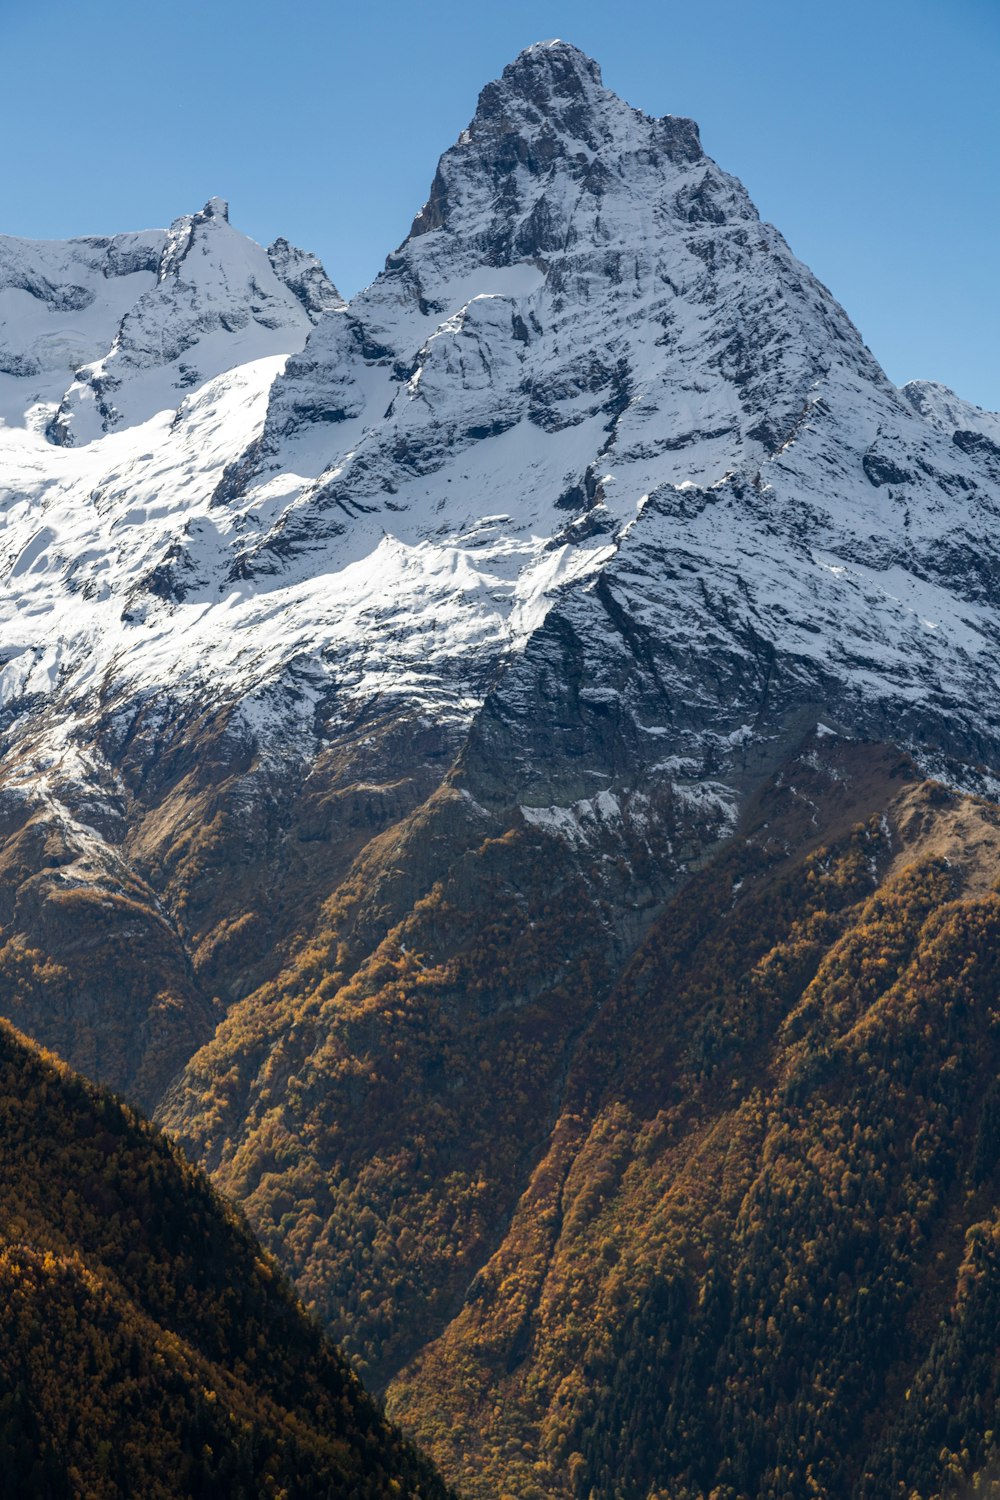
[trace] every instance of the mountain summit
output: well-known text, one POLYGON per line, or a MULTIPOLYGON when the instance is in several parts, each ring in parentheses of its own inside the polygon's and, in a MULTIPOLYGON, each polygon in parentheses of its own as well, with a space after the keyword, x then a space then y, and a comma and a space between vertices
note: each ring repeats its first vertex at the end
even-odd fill
POLYGON ((534 111, 533 122, 551 132, 566 128, 566 110, 572 106, 574 119, 583 120, 604 98, 615 99, 603 89, 600 69, 597 63, 571 44, 557 39, 531 45, 506 66, 500 79, 487 84, 480 93, 475 119, 470 129, 514 112, 534 111))
MULTIPOLYGON (((927 1174, 968 1175, 966 1205, 993 1212, 983 1175, 996 1130, 982 1111, 989 960, 971 979, 955 956, 990 930, 994 813, 1000 758, 1000 436, 996 419, 932 383, 894 388, 840 307, 679 117, 650 118, 604 89, 597 65, 564 41, 531 46, 483 90, 472 122, 440 160, 426 204, 374 283, 345 305, 317 261, 279 239, 266 251, 238 234, 217 201, 163 230, 52 246, 0 240, 3 552, 0 556, 0 1000, 18 1025, 159 1115, 248 1212, 318 1312, 437 1450, 471 1493, 532 1492, 537 1461, 554 1496, 615 1494, 613 1439, 597 1417, 666 1432, 662 1391, 683 1388, 675 1447, 635 1442, 623 1494, 861 1494, 861 1412, 887 1410, 927 1352, 907 1342, 942 1319, 946 1287, 960 1284, 959 1226, 927 1174), (862 1390, 797 1335, 799 1266, 757 1211, 792 1190, 770 1172, 791 1118, 812 1153, 788 1168, 829 1218, 795 1225, 830 1272, 818 1329, 862 1328, 873 1374, 862 1390), (936 1130, 911 1184, 858 1167, 863 1147, 905 1161, 936 1064, 920 1006, 952 1006, 936 1130), (771 1428, 748 1396, 752 1337, 774 1325, 774 1379, 817 1359, 815 1401, 771 1428), (870 1253, 885 1270, 859 1324, 841 1316, 870 1253), (585 1330, 574 1246, 603 1290, 599 1327, 585 1330), (836 1054, 856 1068, 850 1108, 826 1090, 836 1054), (888 1196, 864 1194, 865 1232, 846 1218, 861 1178, 888 1196), (725 1474, 697 1467, 735 1432, 725 1474), (894 1288, 913 1284, 923 1300, 910 1322, 894 1288), (697 1226, 721 1225, 718 1257, 697 1226), (656 1213, 656 1255, 638 1231, 656 1213)), ((877 1462, 898 1470, 907 1416, 877 1462)))
MULTIPOLYGON (((656 124, 664 142, 695 159, 702 154, 695 122, 670 116, 654 122, 603 87, 599 65, 569 43, 555 40, 530 46, 505 68, 500 79, 487 85, 480 94, 476 113, 467 133, 471 139, 494 144, 517 137, 522 141, 522 149, 514 148, 520 161, 534 171, 544 171, 556 153, 569 154, 575 147, 594 154, 611 144, 617 131, 656 124), (523 143, 533 141, 536 154, 523 152, 523 143)), ((503 165, 502 146, 495 165, 503 165)))

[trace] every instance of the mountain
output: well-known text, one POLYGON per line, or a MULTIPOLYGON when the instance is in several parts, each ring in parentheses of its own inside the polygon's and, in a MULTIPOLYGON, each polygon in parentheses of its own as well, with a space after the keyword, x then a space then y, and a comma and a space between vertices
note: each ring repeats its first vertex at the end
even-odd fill
POLYGON ((60 242, 35 242, 4 237, 0 244, 0 296, 2 300, 0 372, 9 377, 3 388, 5 418, 16 421, 55 399, 58 409, 49 418, 47 436, 54 442, 70 446, 145 420, 158 411, 177 408, 180 393, 240 364, 290 351, 325 313, 344 304, 317 261, 280 239, 265 251, 228 226, 228 204, 215 197, 200 212, 177 219, 167 231, 60 242))
POLYGON ((83 1081, 0 1022, 0 1106, 2 1113, 0 1268, 0 1464, 6 1496, 205 1496, 442 1497, 446 1488, 383 1418, 339 1355, 325 1342, 239 1217, 165 1139, 125 1106, 83 1081))
POLYGON ((991 950, 998 765, 1000 419, 927 382, 895 389, 838 305, 703 149, 693 121, 649 118, 604 89, 597 65, 566 42, 531 46, 482 91, 473 121, 440 162, 427 203, 373 285, 344 305, 317 263, 279 241, 266 253, 236 234, 217 201, 167 232, 42 247, 4 241, 4 531, 0 614, 0 1007, 17 1025, 157 1115, 235 1201, 364 1374, 470 1495, 735 1497, 959 1492, 991 1460, 993 1354, 976 1336, 995 1298, 991 950))
POLYGON ((172 719, 158 686, 164 667, 193 668, 150 616, 170 604, 169 565, 196 529, 223 464, 261 416, 273 375, 315 324, 343 303, 316 260, 279 238, 266 252, 230 227, 224 202, 215 198, 199 213, 179 219, 166 231, 55 244, 0 239, 0 390, 5 510, 2 705, 6 759, 2 793, 4 892, 1 900, 9 994, 21 995, 40 941, 46 954, 45 1021, 36 1016, 30 1026, 86 1071, 151 1107, 198 1037, 212 1032, 211 1000, 199 986, 175 919, 126 849, 128 817, 120 757, 144 704, 172 719), (147 651, 157 637, 159 663, 148 682, 138 682, 128 661, 137 641, 147 651), (95 964, 87 997, 78 992, 90 962, 95 964), (105 753, 105 734, 118 738, 118 752, 105 753))
MULTIPOLYGON (((994 1428, 1000 1373, 995 1331, 1000 1308, 997 1037, 1000 1024, 1000 816, 996 807, 924 781, 904 757, 840 739, 807 748, 748 807, 736 838, 667 905, 573 1051, 545 1141, 512 1214, 446 1325, 392 1379, 389 1407, 469 1496, 649 1497, 955 1497, 995 1495, 1000 1463, 994 1428)), ((384 1309, 398 1293, 389 1269, 384 1309)))

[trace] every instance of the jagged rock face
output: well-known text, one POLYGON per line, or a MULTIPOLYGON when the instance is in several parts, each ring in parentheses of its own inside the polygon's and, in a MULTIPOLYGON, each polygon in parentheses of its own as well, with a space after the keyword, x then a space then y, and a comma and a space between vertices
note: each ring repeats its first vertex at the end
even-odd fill
POLYGON ((649 118, 603 88, 597 65, 563 42, 530 47, 481 96, 474 120, 439 164, 428 202, 374 284, 344 306, 317 262, 278 239, 267 251, 236 234, 218 200, 166 231, 51 247, 0 243, 4 486, 0 606, 2 1008, 82 1064, 159 1108, 251 1211, 323 1310, 384 1380, 441 1328, 509 1216, 560 1102, 573 1050, 665 901, 733 830, 749 795, 817 729, 900 744, 956 781, 991 789, 997 764, 999 422, 937 386, 892 387, 837 304, 702 148, 692 121, 649 118), (388 1244, 368 1311, 339 1307, 345 1182, 388 1244), (436 1249, 417 1274, 401 1268, 393 1216, 435 1225, 436 1249), (410 986, 447 1031, 447 1047, 410 1025, 410 986), (397 1101, 411 1089, 435 1103, 421 1132, 397 1101), (141 985, 101 957, 140 946, 141 985), (81 966, 89 900, 101 911, 102 936, 81 966), (366 1129, 344 1144, 333 1106, 366 1129), (399 1272, 391 1313, 370 1312, 399 1272), (72 966, 86 977, 76 1003, 64 979, 72 966))
MULTIPOLYGON (((375 703, 451 721, 462 734, 502 675, 497 711, 508 717, 516 697, 536 719, 538 685, 525 685, 533 654, 552 655, 539 628, 577 638, 581 655, 621 660, 621 671, 592 691, 641 693, 621 720, 634 772, 679 757, 687 774, 717 773, 753 731, 825 701, 846 723, 881 733, 887 723, 959 760, 992 763, 988 697, 994 658, 996 464, 985 416, 952 429, 886 381, 843 312, 756 214, 743 189, 703 155, 691 121, 650 119, 604 90, 595 64, 564 43, 532 47, 484 91, 472 124, 440 163, 428 204, 376 283, 343 308, 319 267, 276 242, 266 254, 234 233, 217 201, 144 248, 157 262, 104 358, 88 366, 49 417, 50 435, 78 441, 110 424, 121 441, 60 459, 39 441, 10 444, 9 609, 31 590, 38 613, 9 631, 3 697, 16 713, 46 697, 121 699, 123 713, 141 691, 247 707, 251 735, 289 736, 288 705, 298 702, 304 760, 375 703), (956 703, 977 705, 954 733, 942 700, 960 679, 956 703), (154 429, 139 419, 167 398, 177 412, 154 429), (664 642, 673 658, 649 667, 664 642)), ((538 787, 515 800, 559 802, 538 787)), ((570 801, 599 789, 577 777, 570 801)))

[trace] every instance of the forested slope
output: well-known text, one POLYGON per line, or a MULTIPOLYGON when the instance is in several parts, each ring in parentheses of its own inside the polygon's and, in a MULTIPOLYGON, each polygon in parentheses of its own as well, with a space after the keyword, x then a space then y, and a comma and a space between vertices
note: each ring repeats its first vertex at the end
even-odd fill
POLYGON ((417 1497, 445 1500, 446 1488, 384 1418, 332 1346, 306 1317, 275 1264, 263 1254, 244 1222, 158 1131, 0 1023, 0 1487, 5 1497, 233 1497, 417 1497))
POLYGON ((670 905, 577 1050, 557 1122, 508 1231, 444 1335, 395 1380, 391 1405, 473 1495, 658 1497, 687 1500, 797 1500, 810 1495, 858 1500, 994 1494, 1000 1355, 996 1335, 1000 1290, 1000 820, 996 808, 911 779, 912 768, 883 762, 897 786, 884 811, 838 831, 819 776, 800 763, 757 806, 758 827, 735 841, 670 905), (836 836, 789 854, 796 822, 800 839, 814 819, 836 836))

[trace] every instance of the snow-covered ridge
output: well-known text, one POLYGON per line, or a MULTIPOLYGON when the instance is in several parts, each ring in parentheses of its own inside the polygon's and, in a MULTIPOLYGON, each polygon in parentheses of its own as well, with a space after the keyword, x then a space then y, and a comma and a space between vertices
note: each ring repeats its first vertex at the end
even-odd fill
POLYGON ((932 425, 946 435, 952 437, 956 433, 972 433, 986 438, 1000 447, 1000 414, 987 412, 962 399, 944 385, 927 381, 913 381, 902 387, 902 393, 914 408, 932 425))
POLYGON ((183 393, 230 369, 275 354, 288 354, 324 314, 343 304, 317 262, 280 241, 267 252, 229 226, 227 204, 214 197, 199 213, 177 220, 168 231, 155 282, 123 317, 109 351, 100 359, 82 367, 63 398, 48 433, 57 442, 72 444, 90 441, 110 431, 139 424, 160 411, 175 409, 183 393))
POLYGON ((24 240, 0 235, 0 416, 8 422, 21 420, 27 407, 40 400, 60 399, 78 366, 106 354, 125 315, 143 293, 155 285, 158 266, 166 244, 165 231, 150 232, 57 242, 24 240))
POLYGON ((36 403, 57 402, 59 412, 48 436, 64 443, 87 441, 110 430, 142 421, 156 411, 176 409, 182 394, 225 370, 272 353, 288 354, 324 314, 344 304, 316 259, 279 239, 266 251, 229 226, 227 204, 215 197, 200 212, 177 219, 169 229, 61 242, 32 241, 0 236, 0 375, 8 377, 0 388, 0 416, 9 423, 20 421, 36 403))
MULTIPOLYGON (((953 718, 952 699, 980 723, 969 757, 989 762, 997 735, 998 421, 934 386, 892 387, 842 310, 757 213, 741 185, 705 156, 691 120, 650 118, 604 89, 596 64, 563 41, 530 47, 482 92, 474 120, 440 162, 427 203, 377 281, 345 306, 317 262, 279 239, 266 251, 235 231, 220 199, 164 230, 56 246, 0 240, 0 507, 0 687, 10 747, 43 722, 79 725, 158 695, 234 706, 254 736, 299 736, 305 754, 372 707, 467 726, 488 700, 507 724, 562 692, 567 638, 594 682, 571 713, 617 719, 633 772, 680 757, 714 776, 734 761, 733 728, 835 696, 842 721, 914 739, 953 718)), ((565 793, 575 805, 601 790, 581 783, 565 793)), ((513 759, 529 757, 530 734, 520 736, 513 759)))

